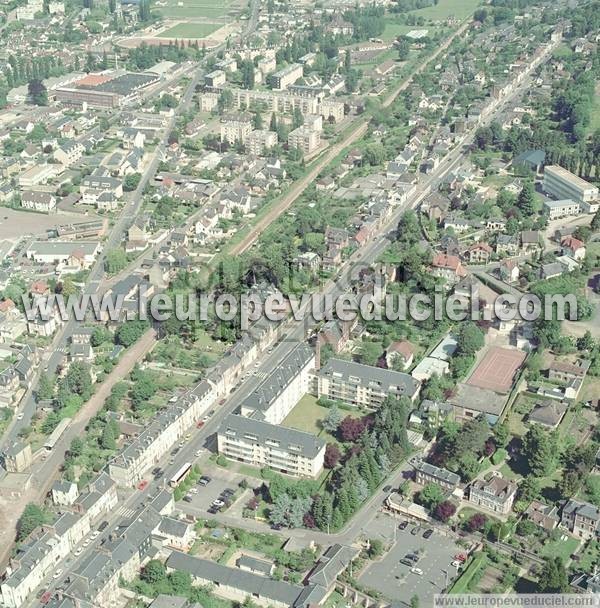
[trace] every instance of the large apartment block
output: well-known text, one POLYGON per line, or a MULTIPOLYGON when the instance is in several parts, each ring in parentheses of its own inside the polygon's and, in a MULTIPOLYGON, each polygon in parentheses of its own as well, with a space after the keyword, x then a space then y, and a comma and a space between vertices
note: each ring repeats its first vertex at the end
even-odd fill
POLYGON ((311 154, 313 152, 320 146, 320 135, 319 131, 313 130, 306 126, 302 126, 289 133, 288 138, 288 146, 291 150, 295 148, 299 150, 305 155, 311 154))
POLYGON ((271 81, 273 89, 280 90, 285 90, 303 76, 303 66, 300 64, 292 64, 271 75, 271 81))
POLYGON ((252 120, 249 114, 245 113, 241 113, 239 114, 228 114, 222 117, 220 128, 220 137, 221 141, 226 141, 232 145, 238 142, 244 143, 250 135, 252 131, 252 120))
POLYGON ((174 443, 180 440, 191 426, 199 420, 216 398, 216 390, 213 384, 205 380, 189 393, 156 417, 152 423, 146 428, 109 463, 109 475, 121 486, 133 486, 143 478, 145 473, 149 468, 158 464, 174 443))
POLYGON ((584 211, 593 212, 588 206, 599 199, 599 191, 598 187, 591 185, 580 177, 557 165, 545 166, 543 184, 543 190, 552 195, 558 199, 570 199, 583 205, 584 211))
POLYGON ((231 415, 226 418, 217 434, 218 452, 231 459, 260 467, 266 466, 283 473, 300 477, 316 477, 322 472, 326 443, 312 434, 236 415, 231 415))
POLYGON ((414 401, 418 395, 421 387, 420 381, 404 373, 386 369, 359 364, 354 362, 337 359, 330 359, 327 363, 316 375, 317 396, 340 401, 353 405, 374 408, 379 407, 387 396, 398 398, 405 396, 414 401))
POLYGON ((261 382, 242 404, 241 409, 241 415, 264 421, 275 425, 281 423, 305 393, 309 392, 311 380, 311 375, 314 370, 316 357, 312 348, 305 344, 298 344, 288 354, 271 374, 261 382))

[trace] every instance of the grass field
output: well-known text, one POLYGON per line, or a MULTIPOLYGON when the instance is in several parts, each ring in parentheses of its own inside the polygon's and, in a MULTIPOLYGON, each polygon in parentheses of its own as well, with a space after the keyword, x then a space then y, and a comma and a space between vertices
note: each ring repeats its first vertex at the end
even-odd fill
POLYGON ((588 130, 588 134, 593 134, 596 130, 600 129, 600 84, 597 84, 595 89, 594 104, 592 109, 591 116, 590 124, 588 130))
POLYGON ((476 7, 481 4, 480 0, 439 0, 437 5, 411 11, 411 14, 436 21, 437 20, 443 20, 449 17, 454 17, 463 20, 474 11, 476 7))
POLYGON ((233 4, 232 0, 222 0, 219 2, 213 2, 206 0, 167 0, 164 2, 159 1, 156 5, 156 7, 164 17, 170 18, 203 17, 216 19, 224 17, 233 4))
POLYGON ((564 541, 559 539, 548 542, 542 547, 541 555, 545 557, 554 557, 559 556, 565 561, 567 561, 571 555, 576 551, 580 541, 574 537, 570 537, 564 541))
POLYGON ((318 405, 316 397, 306 394, 302 398, 284 420, 281 425, 310 433, 316 435, 329 442, 336 442, 335 438, 321 428, 320 421, 326 417, 329 410, 325 407, 318 405))
POLYGON ((180 23, 157 35, 162 38, 193 38, 198 39, 206 37, 221 27, 219 24, 199 23, 180 23))

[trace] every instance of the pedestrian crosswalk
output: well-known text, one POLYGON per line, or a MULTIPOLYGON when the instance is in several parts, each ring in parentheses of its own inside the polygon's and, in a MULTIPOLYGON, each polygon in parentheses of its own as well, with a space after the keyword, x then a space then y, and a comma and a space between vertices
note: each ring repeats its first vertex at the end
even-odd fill
POLYGON ((131 518, 136 513, 135 509, 126 505, 123 505, 118 508, 116 512, 117 520, 126 519, 131 518))
POLYGON ((258 378, 262 380, 268 377, 268 372, 264 372, 256 372, 254 375, 258 378))

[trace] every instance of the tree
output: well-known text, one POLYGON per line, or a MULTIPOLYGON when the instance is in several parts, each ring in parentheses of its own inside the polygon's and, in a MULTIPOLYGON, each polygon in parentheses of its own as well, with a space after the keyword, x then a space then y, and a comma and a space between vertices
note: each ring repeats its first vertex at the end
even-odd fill
POLYGON ((28 84, 28 90, 29 96, 34 104, 40 106, 44 106, 48 105, 48 99, 47 90, 43 82, 39 79, 32 79, 28 84))
POLYGON ((546 557, 542 568, 538 577, 538 589, 540 593, 565 593, 569 591, 569 586, 567 574, 562 558, 558 557, 546 557))
POLYGON ((384 548, 382 540, 375 538, 377 539, 369 539, 369 545, 368 554, 370 558, 375 558, 381 556, 383 553, 384 548))
POLYGON ((415 594, 415 595, 412 596, 410 600, 410 608, 419 608, 420 603, 419 600, 419 596, 415 594))
POLYGON ((145 22, 149 21, 151 17, 150 8, 150 0, 140 0, 139 7, 139 17, 140 21, 145 22))
POLYGON ((598 210, 595 214, 591 222, 590 227, 593 231, 597 231, 600 230, 600 210, 598 210))
POLYGON ((22 513, 17 523, 16 530, 17 528, 17 541, 21 541, 28 537, 36 528, 46 523, 48 518, 46 513, 37 505, 33 503, 28 503, 22 513))
POLYGON ((493 431, 494 439, 497 447, 501 448, 505 448, 508 444, 510 440, 511 435, 509 427, 504 423, 498 423, 494 426, 493 431))
POLYGON ((324 466, 329 469, 334 469, 340 460, 342 455, 337 445, 333 443, 329 443, 326 447, 324 458, 324 466))
POLYGON ((141 579, 149 584, 154 585, 165 580, 166 578, 166 569, 163 563, 156 559, 151 559, 144 567, 140 575, 141 579))
POLYGON ((115 336, 117 343, 122 345, 127 348, 137 341, 144 333, 149 326, 148 322, 143 320, 133 320, 131 321, 127 321, 120 326, 117 330, 115 336))
POLYGON ((333 405, 329 410, 325 418, 321 421, 321 425, 323 429, 329 433, 334 433, 338 428, 343 419, 343 415, 337 406, 333 405))
POLYGON ((445 500, 439 504, 435 510, 435 517, 439 520, 445 523, 456 513, 456 506, 452 502, 445 500))
POLYGON ((548 432, 538 425, 533 425, 529 430, 523 439, 523 447, 522 452, 526 459, 533 474, 537 477, 544 477, 554 472, 558 456, 558 441, 555 432, 548 432))
POLYGON ((49 400, 53 398, 55 390, 56 382, 54 376, 49 376, 45 371, 40 374, 37 392, 37 396, 38 400, 49 400))
POLYGON ((472 356, 484 346, 484 336, 482 331, 472 322, 469 322, 461 324, 457 338, 457 349, 456 354, 460 356, 472 356))
POLYGON ((471 532, 481 531, 485 526, 487 522, 487 519, 485 515, 480 513, 474 513, 469 519, 466 524, 467 529, 471 532))
POLYGON ((517 205, 519 209, 520 209, 524 216, 530 216, 534 213, 535 209, 534 188, 532 182, 526 182, 518 196, 517 201, 517 205))
POLYGON ((339 429, 343 442, 356 442, 366 429, 366 425, 363 419, 359 418, 355 418, 348 416, 344 418, 339 426, 339 429))
POLYGON ((70 446, 68 451, 71 456, 76 458, 82 454, 84 449, 84 444, 83 440, 79 437, 75 437, 71 442, 70 446))
POLYGON ((138 186, 141 180, 141 173, 134 173, 126 176, 123 182, 123 189, 126 191, 134 191, 138 186))
POLYGON ((105 267, 106 271, 110 274, 116 274, 122 271, 127 265, 127 256, 125 252, 122 248, 117 248, 109 251, 106 255, 105 263, 105 267))
POLYGON ((440 486, 434 483, 427 483, 419 493, 418 496, 418 502, 431 511, 434 511, 438 505, 442 503, 444 499, 444 494, 440 486))
POLYGON ((101 448, 108 450, 112 450, 116 449, 116 442, 112 426, 109 422, 105 424, 100 441, 101 448))

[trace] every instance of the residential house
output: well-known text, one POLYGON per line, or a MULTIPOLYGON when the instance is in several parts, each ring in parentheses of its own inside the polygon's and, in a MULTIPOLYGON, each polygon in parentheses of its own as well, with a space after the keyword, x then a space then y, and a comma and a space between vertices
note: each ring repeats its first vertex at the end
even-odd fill
POLYGON ((512 482, 496 475, 493 475, 489 480, 479 479, 473 481, 469 488, 469 495, 468 500, 475 505, 496 513, 504 515, 510 513, 517 491, 517 486, 512 482))
POLYGON ((449 283, 453 284, 457 282, 468 274, 466 269, 462 265, 460 260, 457 256, 442 254, 444 253, 436 253, 433 257, 431 265, 433 275, 443 279, 449 283))
POLYGON ((423 486, 433 482, 447 492, 453 492, 458 488, 460 481, 460 475, 420 460, 415 467, 415 482, 423 486))
POLYGON ((600 520, 600 511, 596 506, 586 502, 581 502, 570 498, 563 507, 561 515, 561 524, 567 528, 574 536, 587 540, 594 538, 597 534, 600 520))
POLYGON ((404 340, 392 342, 387 348, 385 356, 387 367, 391 369, 400 369, 404 370, 410 367, 414 360, 414 347, 409 341, 404 340))
POLYGON ((467 249, 466 255, 470 263, 475 264, 487 264, 489 261, 493 251, 491 246, 485 242, 476 242, 467 249))

